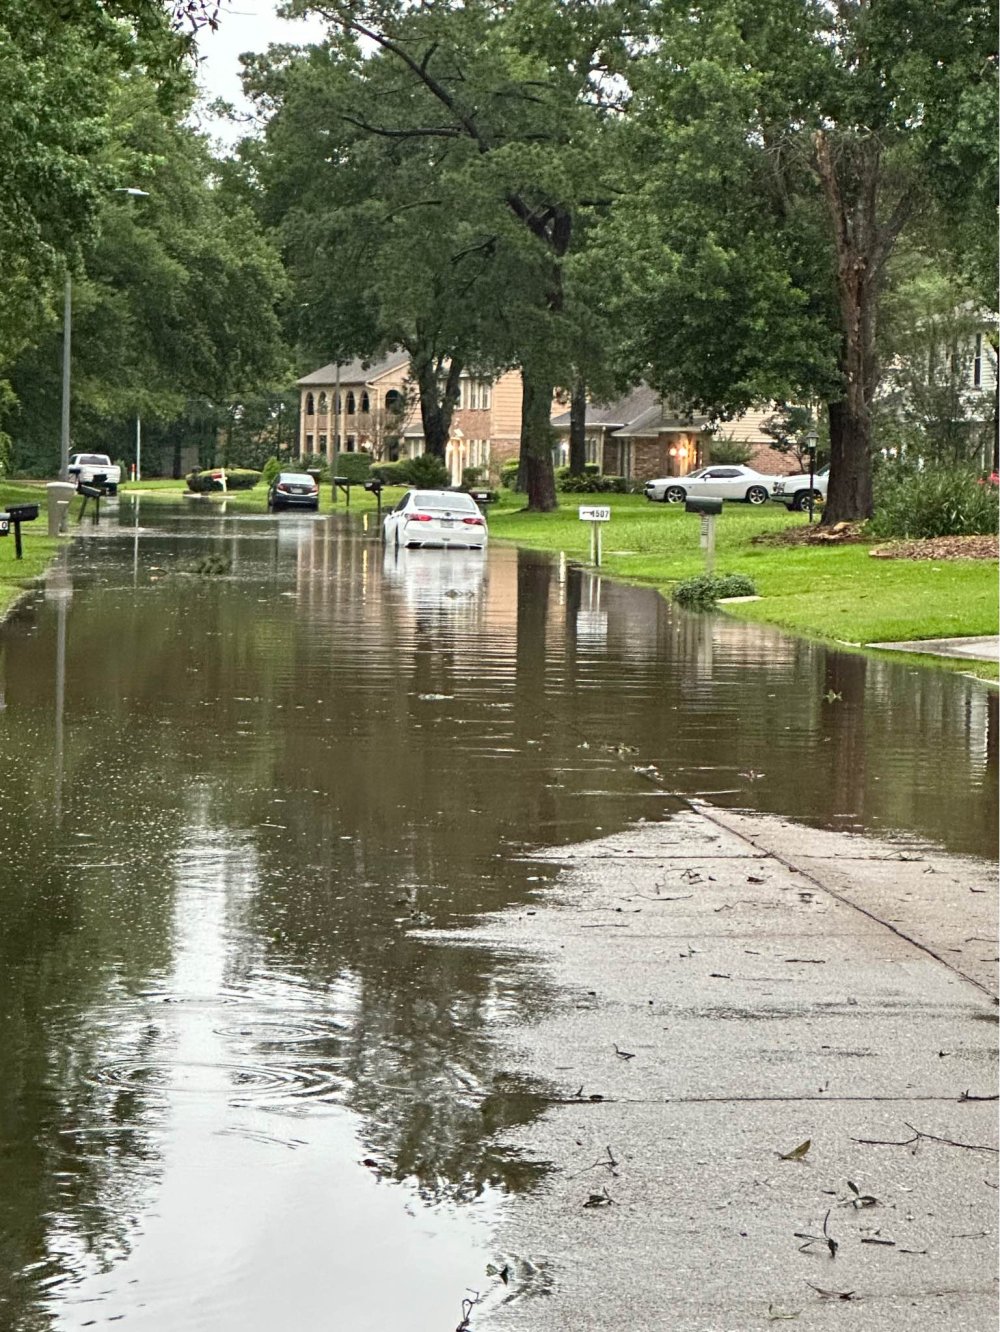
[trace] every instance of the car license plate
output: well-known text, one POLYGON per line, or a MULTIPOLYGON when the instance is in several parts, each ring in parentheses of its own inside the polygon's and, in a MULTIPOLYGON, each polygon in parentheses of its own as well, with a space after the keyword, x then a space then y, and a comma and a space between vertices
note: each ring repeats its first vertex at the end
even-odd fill
POLYGON ((453 527, 454 522, 451 518, 446 518, 441 520, 442 527, 449 528, 453 527))

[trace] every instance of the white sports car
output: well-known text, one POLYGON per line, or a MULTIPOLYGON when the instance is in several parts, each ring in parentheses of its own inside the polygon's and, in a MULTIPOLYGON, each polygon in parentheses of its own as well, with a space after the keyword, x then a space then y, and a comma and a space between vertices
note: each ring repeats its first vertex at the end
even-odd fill
POLYGON ((758 505, 765 503, 770 497, 777 477, 761 474, 746 466, 718 464, 705 467, 680 477, 661 478, 647 481, 644 487, 644 494, 648 500, 676 504, 682 503, 689 497, 712 497, 758 505))
POLYGON ((394 547, 485 548, 488 538, 486 519, 470 495, 456 491, 409 490, 383 519, 383 542, 394 547))

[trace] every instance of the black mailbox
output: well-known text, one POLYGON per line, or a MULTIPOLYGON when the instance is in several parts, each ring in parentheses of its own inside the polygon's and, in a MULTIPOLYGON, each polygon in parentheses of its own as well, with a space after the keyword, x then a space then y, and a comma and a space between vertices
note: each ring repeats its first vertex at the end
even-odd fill
POLYGON ((78 487, 78 491, 86 498, 99 499, 104 496, 105 492, 103 485, 99 485, 91 482, 81 483, 78 487))
POLYGON ((384 484, 381 479, 374 478, 364 482, 364 488, 365 490, 378 496, 381 492, 384 484))
POLYGON ((5 511, 11 522, 18 523, 37 519, 39 512, 39 505, 30 503, 29 504, 13 505, 8 505, 5 511))
POLYGON ((473 500, 478 504, 489 504, 496 501, 497 497, 495 492, 485 489, 473 489, 468 492, 473 500))
POLYGON ((721 514, 723 507, 723 502, 721 498, 709 497, 694 497, 688 496, 685 501, 685 512, 695 513, 703 515, 716 515, 721 514))
POLYGON ((21 523, 37 519, 39 512, 39 505, 30 504, 9 505, 7 509, 0 513, 0 536, 8 534, 11 524, 14 528, 15 542, 15 557, 20 560, 23 556, 21 533, 21 523))

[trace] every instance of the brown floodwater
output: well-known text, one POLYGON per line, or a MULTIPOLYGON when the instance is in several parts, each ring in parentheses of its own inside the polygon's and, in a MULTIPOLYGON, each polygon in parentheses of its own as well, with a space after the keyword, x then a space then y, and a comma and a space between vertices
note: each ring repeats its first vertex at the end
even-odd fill
POLYGON ((834 651, 720 617, 685 615, 646 590, 617 586, 561 561, 496 546, 487 554, 382 551, 353 518, 225 516, 124 500, 75 543, 63 563, 0 632, 0 1326, 13 1332, 65 1331, 120 1323, 145 1332, 344 1328, 441 1332, 460 1322, 463 1297, 490 1284, 491 1226, 509 1193, 536 1188, 546 1168, 504 1149, 501 1131, 540 1110, 508 1064, 510 1034, 549 1003, 545 980, 527 959, 421 936, 529 901, 557 869, 530 859, 531 848, 575 841, 669 812, 668 791, 781 814, 814 826, 888 834, 978 855, 996 854, 997 693, 969 678, 834 651))

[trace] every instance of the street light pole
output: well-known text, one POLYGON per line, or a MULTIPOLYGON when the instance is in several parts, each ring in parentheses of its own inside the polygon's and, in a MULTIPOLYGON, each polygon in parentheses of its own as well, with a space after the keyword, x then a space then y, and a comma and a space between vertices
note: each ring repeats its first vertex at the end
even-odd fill
POLYGON ((61 445, 60 462, 60 481, 67 482, 70 450, 70 395, 71 361, 72 307, 72 278, 67 270, 64 292, 63 350, 62 363, 61 445))
POLYGON ((812 525, 814 518, 815 495, 814 484, 814 477, 818 436, 817 430, 813 429, 806 434, 806 442, 809 458, 809 488, 808 511, 808 522, 812 525))
MULTIPOLYGON (((136 421, 135 448, 135 479, 138 483, 141 479, 141 414, 137 408, 136 421)), ((137 187, 119 187, 112 192, 122 193, 134 198, 138 197, 147 198, 150 193, 137 187)))

